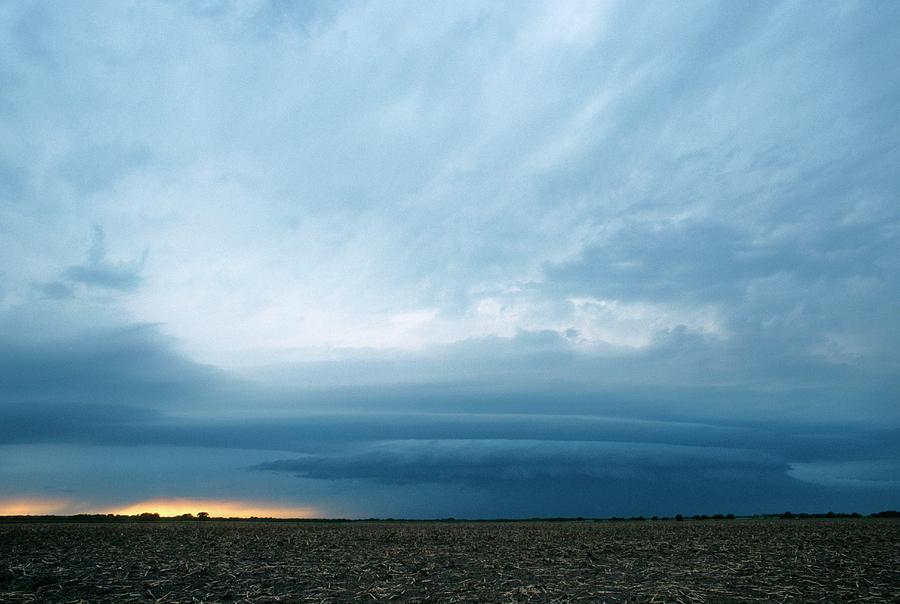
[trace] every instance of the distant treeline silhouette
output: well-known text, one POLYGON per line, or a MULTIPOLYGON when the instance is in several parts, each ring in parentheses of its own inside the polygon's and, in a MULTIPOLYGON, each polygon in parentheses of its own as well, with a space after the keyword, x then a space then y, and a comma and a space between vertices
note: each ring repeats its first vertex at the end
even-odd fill
POLYGON ((888 511, 884 511, 876 513, 870 514, 869 517, 874 518, 900 518, 900 512, 892 510, 888 511))
MULTIPOLYGON (((672 516, 654 516, 647 518, 643 516, 595 518, 575 517, 538 517, 515 519, 505 518, 483 519, 459 519, 452 517, 436 519, 426 519, 371 518, 361 519, 327 518, 312 519, 308 518, 228 517, 212 517, 206 512, 166 517, 154 512, 146 512, 134 515, 106 514, 81 514, 65 516, 53 515, 16 515, 0 516, 0 523, 136 523, 159 522, 199 522, 211 520, 237 522, 352 523, 377 522, 401 522, 405 523, 426 522, 448 523, 465 522, 506 522, 510 523, 523 522, 610 522, 699 521, 709 520, 722 521, 741 519, 854 519, 864 518, 860 513, 793 513, 789 511, 784 513, 737 516, 733 514, 695 515, 689 517, 679 514, 672 516)), ((900 512, 890 510, 869 514, 867 518, 900 518, 900 512)))
MULTIPOLYGON (((802 518, 862 518, 860 514, 855 512, 850 514, 842 513, 835 513, 830 511, 824 514, 808 514, 802 513, 794 514, 789 511, 776 515, 768 515, 768 517, 772 517, 776 516, 783 519, 802 518)), ((880 512, 877 514, 870 514, 870 517, 888 517, 894 512, 880 512), (879 516, 887 513, 888 516, 879 516)))

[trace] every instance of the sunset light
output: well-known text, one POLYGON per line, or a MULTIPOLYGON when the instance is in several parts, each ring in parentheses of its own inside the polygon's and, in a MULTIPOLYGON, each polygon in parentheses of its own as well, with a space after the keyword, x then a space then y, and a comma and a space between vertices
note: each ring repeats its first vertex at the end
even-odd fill
POLYGON ((35 498, 14 498, 12 499, 0 499, 0 516, 10 515, 14 516, 25 515, 44 515, 64 513, 70 513, 72 505, 66 500, 59 500, 35 498))
POLYGON ((313 507, 300 507, 285 505, 274 505, 269 502, 227 500, 192 499, 158 499, 142 501, 118 508, 111 509, 106 512, 122 515, 137 515, 143 513, 156 513, 164 517, 169 517, 206 512, 212 517, 234 517, 247 518, 251 517, 268 518, 316 518, 323 517, 323 512, 313 507))

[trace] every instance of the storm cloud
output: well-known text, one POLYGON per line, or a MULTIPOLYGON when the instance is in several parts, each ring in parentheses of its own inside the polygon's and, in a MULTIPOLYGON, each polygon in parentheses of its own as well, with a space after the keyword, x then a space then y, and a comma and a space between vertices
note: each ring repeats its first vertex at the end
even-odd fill
POLYGON ((261 3, 5 5, 0 14, 0 492, 47 498, 62 487, 74 510, 107 499, 225 496, 229 489, 343 515, 478 516, 811 511, 897 507, 900 415, 900 209, 896 202, 900 148, 899 7, 889 2, 816 6, 785 2, 656 4, 565 2, 516 5, 337 2, 261 3), (177 456, 197 457, 180 471, 177 456))

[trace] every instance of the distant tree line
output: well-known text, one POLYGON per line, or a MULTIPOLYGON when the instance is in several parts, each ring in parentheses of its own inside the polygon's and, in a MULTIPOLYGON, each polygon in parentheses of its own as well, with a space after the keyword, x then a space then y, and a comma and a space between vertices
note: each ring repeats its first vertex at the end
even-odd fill
POLYGON ((900 512, 892 510, 888 511, 884 511, 875 513, 869 515, 870 518, 900 518, 900 512))
MULTIPOLYGON (((804 518, 861 518, 862 516, 858 513, 854 512, 849 514, 845 513, 835 513, 830 511, 823 514, 814 514, 802 513, 794 514, 789 511, 775 515, 767 515, 763 517, 774 517, 776 516, 783 519, 804 518)), ((870 517, 875 517, 877 516, 871 513, 870 517)))
MULTIPOLYGON (((739 517, 732 514, 699 514, 688 517, 678 513, 674 517, 662 516, 654 516, 647 518, 643 516, 596 518, 574 517, 536 517, 524 519, 497 518, 493 519, 459 519, 452 517, 428 520, 418 520, 387 518, 347 519, 289 519, 254 517, 246 518, 230 517, 226 518, 212 517, 206 512, 199 512, 196 516, 189 513, 171 517, 164 517, 154 512, 145 512, 134 515, 106 514, 82 514, 67 516, 43 515, 20 515, 0 516, 0 523, 59 523, 63 522, 86 523, 111 523, 190 522, 214 520, 220 521, 247 522, 357 523, 362 522, 387 522, 406 523, 429 522, 451 523, 472 522, 486 523, 494 522, 624 522, 706 520, 734 520, 738 518, 803 519, 858 519, 864 517, 858 513, 836 513, 830 511, 826 513, 793 513, 788 511, 783 513, 746 516, 739 517)), ((891 510, 869 514, 867 518, 900 518, 900 512, 891 510)))

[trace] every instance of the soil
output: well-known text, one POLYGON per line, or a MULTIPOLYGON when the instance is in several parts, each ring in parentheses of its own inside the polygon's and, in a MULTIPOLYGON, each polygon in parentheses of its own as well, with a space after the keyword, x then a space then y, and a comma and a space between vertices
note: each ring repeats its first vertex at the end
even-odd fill
POLYGON ((124 524, 0 524, 0 602, 333 602, 393 600, 411 602, 900 602, 900 520, 741 520, 728 521, 465 523, 311 523, 167 522, 124 524))

